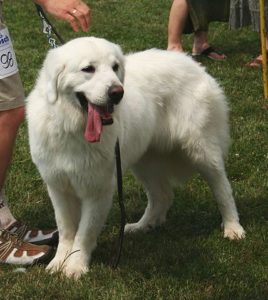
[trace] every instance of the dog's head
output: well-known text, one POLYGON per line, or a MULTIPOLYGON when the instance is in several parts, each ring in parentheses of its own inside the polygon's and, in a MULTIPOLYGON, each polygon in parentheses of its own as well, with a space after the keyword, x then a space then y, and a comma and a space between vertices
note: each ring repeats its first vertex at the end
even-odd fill
POLYGON ((94 142, 99 141, 102 129, 102 125, 112 124, 113 120, 112 115, 115 105, 119 104, 124 94, 123 84, 124 76, 124 57, 120 47, 106 40, 92 37, 86 37, 73 40, 64 45, 49 52, 44 64, 44 69, 47 85, 47 99, 52 105, 59 101, 63 102, 67 101, 72 105, 81 110, 81 113, 87 114, 87 123, 85 131, 85 138, 90 142, 94 142))

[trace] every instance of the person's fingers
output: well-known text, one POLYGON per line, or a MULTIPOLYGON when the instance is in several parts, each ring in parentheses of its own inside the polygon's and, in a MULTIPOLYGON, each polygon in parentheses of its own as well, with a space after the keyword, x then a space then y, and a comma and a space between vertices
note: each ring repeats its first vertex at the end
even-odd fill
POLYGON ((81 14, 80 17, 79 22, 83 31, 88 31, 91 23, 91 11, 90 9, 85 3, 81 2, 76 8, 79 12, 81 14))
POLYGON ((79 32, 79 27, 76 21, 76 19, 72 14, 68 13, 64 16, 64 19, 68 22, 75 32, 79 32))
POLYGON ((69 13, 77 20, 80 25, 80 26, 84 32, 88 31, 89 30, 90 22, 90 10, 86 8, 85 8, 80 5, 80 6, 74 9, 70 12, 69 13))
POLYGON ((45 10, 56 17, 60 19, 66 20, 76 32, 80 31, 80 27, 84 32, 88 31, 91 23, 91 12, 90 8, 83 2, 78 0, 76 1, 71 2, 73 3, 69 3, 68 7, 64 7, 62 3, 57 3, 53 2, 53 6, 50 1, 44 5, 43 5, 45 10))

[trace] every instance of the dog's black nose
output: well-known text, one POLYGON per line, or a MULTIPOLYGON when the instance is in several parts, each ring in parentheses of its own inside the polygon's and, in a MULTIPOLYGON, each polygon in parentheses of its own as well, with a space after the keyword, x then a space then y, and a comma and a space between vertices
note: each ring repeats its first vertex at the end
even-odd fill
POLYGON ((118 104, 123 97, 124 93, 124 90, 122 86, 116 85, 115 86, 111 86, 108 90, 108 94, 109 98, 113 104, 118 104))

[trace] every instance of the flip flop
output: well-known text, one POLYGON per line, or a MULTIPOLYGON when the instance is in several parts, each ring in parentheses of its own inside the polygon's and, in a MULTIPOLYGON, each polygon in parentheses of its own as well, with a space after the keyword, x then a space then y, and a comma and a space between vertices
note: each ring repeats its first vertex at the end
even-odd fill
POLYGON ((197 53, 192 53, 192 57, 194 57, 194 58, 199 56, 203 56, 209 59, 216 61, 222 61, 226 60, 226 56, 224 54, 217 51, 212 47, 211 46, 207 48, 202 51, 203 52, 197 53), (216 58, 211 55, 213 53, 214 53, 220 56, 225 56, 222 58, 216 58))

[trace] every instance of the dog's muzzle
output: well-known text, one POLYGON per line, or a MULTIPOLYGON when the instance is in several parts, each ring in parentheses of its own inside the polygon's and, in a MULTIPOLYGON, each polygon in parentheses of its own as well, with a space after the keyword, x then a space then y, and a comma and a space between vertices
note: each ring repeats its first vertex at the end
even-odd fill
POLYGON ((92 142, 90 143, 99 141, 102 131, 102 125, 109 125, 113 124, 113 119, 111 114, 113 113, 114 109, 114 105, 119 104, 124 95, 124 91, 123 87, 118 85, 113 85, 108 90, 108 100, 106 105, 99 106, 92 103, 87 98, 83 92, 76 92, 76 96, 82 108, 86 111, 88 116, 87 120, 87 124, 85 132, 85 137, 87 141, 92 142))
MULTIPOLYGON (((112 86, 108 89, 108 99, 107 104, 102 106, 98 106, 96 105, 101 111, 109 113, 113 113, 114 109, 114 107, 112 106, 119 104, 122 99, 124 94, 124 90, 122 86, 116 85, 112 86)), ((87 98, 83 92, 76 92, 76 97, 77 97, 82 108, 87 112, 88 112, 88 106, 90 102, 87 98)))

